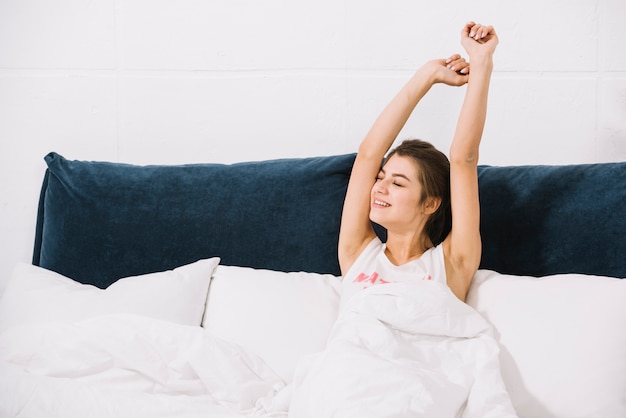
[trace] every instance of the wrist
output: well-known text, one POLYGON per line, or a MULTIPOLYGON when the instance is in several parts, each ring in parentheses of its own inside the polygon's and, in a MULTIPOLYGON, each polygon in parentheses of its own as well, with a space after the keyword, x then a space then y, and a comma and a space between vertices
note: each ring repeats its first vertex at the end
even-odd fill
POLYGON ((415 72, 414 78, 420 80, 429 87, 441 82, 440 78, 438 74, 442 67, 440 63, 435 60, 426 63, 415 72))
POLYGON ((423 88, 429 89, 433 85, 437 83, 437 68, 429 62, 425 64, 417 70, 414 74, 412 78, 412 84, 415 86, 420 86, 423 88))
POLYGON ((472 70, 479 67, 484 67, 489 68, 493 67, 493 59, 492 54, 488 53, 476 53, 469 56, 470 61, 470 65, 472 70))

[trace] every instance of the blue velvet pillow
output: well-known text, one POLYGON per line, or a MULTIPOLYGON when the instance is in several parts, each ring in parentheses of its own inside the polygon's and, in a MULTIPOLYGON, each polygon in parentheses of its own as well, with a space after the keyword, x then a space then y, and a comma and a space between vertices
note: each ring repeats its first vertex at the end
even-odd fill
POLYGON ((278 160, 227 165, 215 164, 196 164, 176 166, 138 166, 118 163, 75 161, 68 160, 54 152, 44 157, 48 167, 41 194, 33 263, 77 280, 104 288, 122 277, 171 269, 204 258, 220 256, 223 264, 287 271, 302 271, 338 274, 337 241, 342 207, 354 155, 278 160))
POLYGON ((599 164, 551 166, 479 167, 479 182, 481 206, 481 231, 483 243, 483 255, 481 268, 490 269, 509 274, 540 276, 561 273, 579 273, 626 278, 626 163, 605 163, 599 164))

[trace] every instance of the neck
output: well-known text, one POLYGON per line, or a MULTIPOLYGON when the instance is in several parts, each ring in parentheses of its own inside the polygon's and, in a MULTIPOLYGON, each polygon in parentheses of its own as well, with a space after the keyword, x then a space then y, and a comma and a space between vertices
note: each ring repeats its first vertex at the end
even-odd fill
POLYGON ((396 265, 401 265, 418 258, 427 250, 433 246, 431 241, 426 235, 402 236, 400 235, 388 234, 386 245, 386 255, 391 262, 396 265))

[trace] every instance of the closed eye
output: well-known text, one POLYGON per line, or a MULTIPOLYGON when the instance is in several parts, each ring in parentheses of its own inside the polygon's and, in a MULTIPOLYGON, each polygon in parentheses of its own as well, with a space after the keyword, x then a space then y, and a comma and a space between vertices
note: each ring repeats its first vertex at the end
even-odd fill
MULTIPOLYGON (((395 186, 400 187, 405 187, 405 185, 401 183, 399 183, 396 179, 395 181, 396 176, 392 176, 394 177, 394 181, 391 183, 395 186)), ((378 182, 384 180, 385 176, 382 174, 380 174, 376 176, 375 181, 378 182)), ((404 176, 398 176, 396 177, 404 178, 404 176)))

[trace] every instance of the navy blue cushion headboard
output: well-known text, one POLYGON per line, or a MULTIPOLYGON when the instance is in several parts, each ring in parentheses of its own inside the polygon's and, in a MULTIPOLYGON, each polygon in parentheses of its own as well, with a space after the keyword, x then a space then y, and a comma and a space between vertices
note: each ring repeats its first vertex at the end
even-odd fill
POLYGON ((337 243, 341 210, 354 155, 278 160, 227 165, 217 164, 198 164, 175 166, 141 166, 103 162, 71 161, 55 153, 51 153, 44 158, 48 166, 40 200, 33 264, 55 271, 81 282, 105 287, 122 277, 169 269, 207 257, 220 256, 222 264, 288 271, 304 271, 338 274, 337 243))
POLYGON ((538 276, 561 273, 579 273, 626 278, 626 162, 554 166, 479 167, 481 211, 481 231, 483 242, 483 259, 481 267, 511 274, 538 276))
MULTIPOLYGON (((288 159, 232 164, 199 164, 172 166, 140 166, 103 162, 72 161, 52 152, 44 158, 48 166, 40 199, 33 263, 83 282, 105 287, 121 277, 170 269, 202 258, 221 256, 223 264, 287 271, 303 271, 338 274, 337 243, 341 212, 354 154, 312 158, 288 159)), ((626 163, 553 166, 479 167, 483 253, 481 267, 511 274, 540 276, 559 273, 583 273, 626 278, 626 163)))

